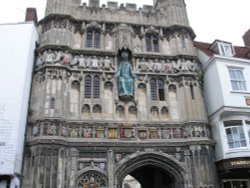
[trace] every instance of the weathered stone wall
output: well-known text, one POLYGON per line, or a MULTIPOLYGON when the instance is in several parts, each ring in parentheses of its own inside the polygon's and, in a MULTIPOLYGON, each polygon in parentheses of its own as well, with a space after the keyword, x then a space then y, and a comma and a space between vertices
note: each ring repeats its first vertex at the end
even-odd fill
POLYGON ((144 188, 151 187, 163 188, 170 186, 177 188, 198 187, 216 187, 213 165, 213 145, 207 120, 202 95, 201 66, 196 56, 193 44, 194 33, 188 24, 184 1, 179 0, 177 4, 173 1, 160 2, 155 8, 146 6, 138 11, 132 3, 118 8, 117 4, 109 2, 107 7, 99 7, 98 1, 91 1, 90 6, 80 5, 79 0, 48 0, 46 16, 39 24, 39 29, 41 33, 37 59, 34 73, 29 122, 27 130, 27 143, 24 168, 24 188, 52 188, 99 187, 120 188, 126 175, 131 174, 139 179, 144 188), (129 62, 135 77, 133 81, 134 91, 132 96, 125 98, 119 97, 117 72, 120 64, 120 56, 122 50, 129 50, 129 62), (86 40, 89 31, 98 31, 100 39, 95 47, 86 45, 89 41, 86 40), (157 43, 154 48, 149 50, 146 40, 147 34, 151 36, 157 36, 157 43), (144 167, 146 173, 153 173, 155 179, 148 183, 145 175, 140 175, 144 167))

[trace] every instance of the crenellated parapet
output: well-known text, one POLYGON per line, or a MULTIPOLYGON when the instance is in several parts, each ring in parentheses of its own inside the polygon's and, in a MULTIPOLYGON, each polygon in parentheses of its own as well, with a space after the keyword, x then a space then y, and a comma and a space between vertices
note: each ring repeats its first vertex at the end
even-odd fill
POLYGON ((119 23, 135 24, 148 25, 155 25, 167 27, 177 25, 185 27, 189 27, 188 19, 187 17, 185 5, 176 5, 171 3, 167 4, 162 7, 158 5, 155 7, 149 5, 145 5, 141 8, 137 9, 136 4, 127 3, 119 6, 117 2, 109 2, 101 7, 97 4, 93 3, 93 0, 89 2, 89 6, 86 5, 86 3, 81 4, 80 0, 66 1, 67 0, 60 1, 56 0, 48 1, 47 6, 45 19, 51 15, 69 15, 76 20, 90 20, 106 22, 119 23))

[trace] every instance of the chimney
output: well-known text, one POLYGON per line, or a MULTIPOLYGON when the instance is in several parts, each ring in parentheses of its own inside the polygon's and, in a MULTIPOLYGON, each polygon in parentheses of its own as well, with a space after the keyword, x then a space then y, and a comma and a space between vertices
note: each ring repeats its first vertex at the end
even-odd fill
POLYGON ((30 21, 34 21, 35 24, 37 24, 37 13, 36 8, 27 8, 26 11, 25 20, 26 22, 30 21))
POLYGON ((250 48, 250 28, 243 36, 243 40, 246 47, 250 48))

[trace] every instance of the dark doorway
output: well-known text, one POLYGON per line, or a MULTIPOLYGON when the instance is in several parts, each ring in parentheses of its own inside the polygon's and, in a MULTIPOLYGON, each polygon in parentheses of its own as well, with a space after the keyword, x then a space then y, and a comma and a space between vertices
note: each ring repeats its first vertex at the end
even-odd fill
POLYGON ((129 175, 136 179, 140 184, 135 187, 133 187, 133 184, 130 185, 131 188, 175 188, 175 178, 168 174, 169 173, 165 171, 159 167, 154 166, 150 165, 146 165, 138 168, 132 171, 129 175))

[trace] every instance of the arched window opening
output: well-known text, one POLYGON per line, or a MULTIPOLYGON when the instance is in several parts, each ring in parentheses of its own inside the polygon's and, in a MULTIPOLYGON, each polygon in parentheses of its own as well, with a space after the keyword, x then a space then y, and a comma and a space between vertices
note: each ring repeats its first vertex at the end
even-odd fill
POLYGON ((169 113, 169 109, 166 107, 162 107, 161 112, 162 115, 168 115, 169 113))
POLYGON ((97 76, 94 77, 93 90, 93 98, 99 98, 100 96, 100 78, 97 76))
POLYGON ((93 113, 101 113, 102 111, 102 107, 98 104, 96 105, 94 105, 93 108, 93 113))
POLYGON ((165 92, 164 81, 161 79, 157 80, 155 79, 151 79, 150 84, 151 96, 151 100, 155 100, 155 101, 159 100, 160 101, 164 101, 165 99, 165 92))
POLYGON ((116 112, 116 113, 121 114, 119 115, 124 114, 125 110, 123 106, 119 105, 118 107, 117 105, 116 112))
POLYGON ((133 114, 136 115, 137 113, 137 107, 135 106, 130 106, 129 109, 129 114, 133 114))
POLYGON ((99 31, 95 31, 94 34, 94 48, 100 48, 100 32, 99 31))
POLYGON ((50 109, 55 109, 55 98, 53 96, 50 100, 50 106, 49 104, 50 109))
POLYGON ((90 113, 90 106, 87 104, 85 104, 82 109, 82 113, 90 113))
POLYGON ((90 77, 89 75, 85 77, 85 98, 91 98, 91 84, 92 80, 91 75, 90 77))
POLYGON ((158 82, 158 89, 159 99, 160 101, 164 101, 165 100, 164 85, 164 81, 161 79, 159 79, 158 82))
POLYGON ((149 52, 159 52, 159 36, 158 38, 157 34, 146 34, 145 41, 146 39, 146 50, 149 52))
POLYGON ((153 100, 157 100, 157 91, 156 80, 155 79, 151 79, 150 83, 151 95, 151 99, 153 100))
POLYGON ((192 83, 190 86, 190 91, 192 100, 194 100, 194 89, 192 83))
POLYGON ((150 110, 152 115, 158 115, 159 113, 158 107, 154 106, 150 108, 152 109, 150 110))
POLYGON ((100 31, 96 30, 89 30, 88 32, 87 30, 86 39, 86 47, 89 48, 100 48, 100 43, 101 35, 100 31))
POLYGON ((91 48, 92 46, 92 40, 93 36, 92 35, 92 31, 88 31, 87 33, 86 42, 86 46, 87 48, 91 48))

